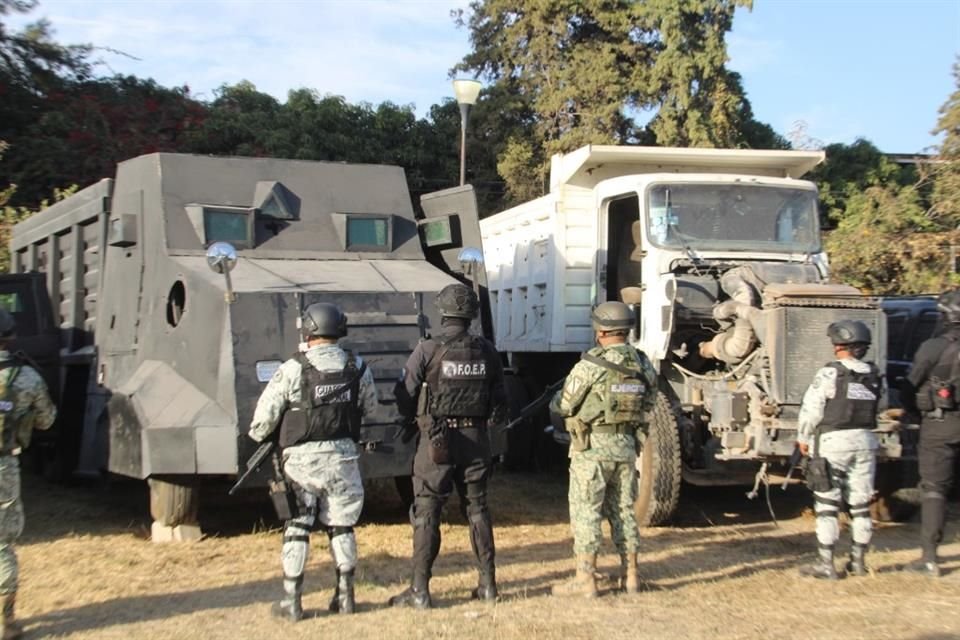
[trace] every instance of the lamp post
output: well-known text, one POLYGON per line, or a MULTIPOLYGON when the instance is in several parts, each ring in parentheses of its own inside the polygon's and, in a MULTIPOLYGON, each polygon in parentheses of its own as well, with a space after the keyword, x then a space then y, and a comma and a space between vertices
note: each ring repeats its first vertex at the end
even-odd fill
POLYGON ((475 80, 461 79, 453 80, 454 93, 458 104, 460 108, 461 122, 460 165, 460 185, 463 186, 465 182, 466 140, 466 132, 470 107, 476 103, 481 87, 481 83, 475 80))

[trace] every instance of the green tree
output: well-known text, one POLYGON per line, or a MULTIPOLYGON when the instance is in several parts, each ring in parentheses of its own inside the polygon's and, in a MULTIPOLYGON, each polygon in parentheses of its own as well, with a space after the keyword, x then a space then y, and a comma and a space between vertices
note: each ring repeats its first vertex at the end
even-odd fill
POLYGON ((571 0, 551 2, 536 0, 473 0, 467 10, 456 13, 457 24, 468 29, 472 50, 452 71, 472 73, 489 81, 478 106, 489 105, 486 114, 477 113, 475 121, 512 112, 521 117, 508 120, 496 136, 497 164, 511 201, 522 200, 543 192, 549 156, 588 144, 650 144, 688 146, 742 146, 786 148, 788 143, 767 125, 756 122, 738 74, 726 70, 727 55, 725 41, 736 7, 750 7, 750 0, 571 0), (653 112, 654 117, 646 128, 636 126, 634 115, 653 112))
POLYGON ((930 216, 948 226, 957 227, 960 223, 960 59, 953 64, 953 74, 956 87, 939 111, 940 115, 933 134, 943 134, 943 140, 940 146, 936 164, 933 165, 932 189, 930 216))

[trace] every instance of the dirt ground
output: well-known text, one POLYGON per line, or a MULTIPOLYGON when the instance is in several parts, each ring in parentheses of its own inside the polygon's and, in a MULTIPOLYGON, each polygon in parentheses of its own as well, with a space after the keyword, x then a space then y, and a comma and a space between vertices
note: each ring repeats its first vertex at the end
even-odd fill
MULTIPOLYGON (((810 637, 939 639, 960 637, 960 549, 955 508, 943 552, 946 575, 938 581, 899 573, 897 567, 915 556, 918 524, 879 525, 870 559, 872 576, 827 583, 800 578, 795 569, 810 558, 815 544, 808 494, 800 486, 771 492, 780 527, 773 526, 762 498, 749 502, 741 489, 689 489, 675 526, 645 530, 641 570, 651 590, 630 596, 607 593, 594 601, 550 597, 549 586, 572 573, 571 542, 566 516, 566 477, 556 474, 532 475, 497 473, 492 488, 502 602, 492 607, 468 600, 476 579, 467 533, 455 505, 446 510, 442 548, 431 587, 437 608, 429 613, 389 609, 384 604, 408 579, 411 532, 391 484, 371 487, 358 537, 361 558, 356 589, 360 612, 351 618, 326 613, 334 577, 325 536, 315 536, 306 576, 304 605, 312 616, 296 625, 271 619, 268 608, 280 592, 279 531, 264 498, 254 503, 223 502, 224 491, 205 492, 204 540, 195 543, 158 545, 148 541, 147 493, 142 483, 123 482, 66 488, 27 474, 24 479, 27 527, 18 547, 22 576, 19 612, 31 638, 311 638, 315 637, 454 638, 717 638, 810 637)), ((618 561, 609 547, 601 567, 612 571, 618 561)))

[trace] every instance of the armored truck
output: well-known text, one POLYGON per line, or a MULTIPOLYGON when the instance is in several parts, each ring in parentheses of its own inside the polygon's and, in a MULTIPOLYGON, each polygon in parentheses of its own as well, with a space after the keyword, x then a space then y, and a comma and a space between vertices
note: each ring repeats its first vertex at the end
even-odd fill
MULTIPOLYGON (((731 484, 754 478, 760 464, 784 462, 794 450, 800 402, 817 369, 834 358, 825 328, 836 319, 864 320, 874 335, 869 358, 885 370, 886 322, 877 300, 829 280, 828 261, 821 244, 815 184, 798 179, 824 159, 823 152, 588 146, 552 158, 549 193, 480 221, 496 341, 527 388, 542 388, 563 376, 593 343, 590 315, 594 305, 615 299, 631 304, 637 318, 630 342, 647 354, 660 372, 660 391, 639 467, 638 515, 644 523, 666 522, 677 507, 682 481, 697 484, 731 484)), ((884 420, 876 426, 886 457, 901 455, 897 423, 884 420)))
POLYGON ((473 255, 480 256, 478 219, 472 188, 460 187, 422 197, 422 215, 415 215, 403 172, 400 167, 252 158, 225 158, 155 152, 120 163, 115 175, 86 188, 15 226, 12 244, 12 275, 4 286, 20 286, 27 301, 30 287, 43 282, 52 305, 53 338, 59 341, 59 373, 49 376, 70 409, 62 412, 58 435, 68 470, 88 473, 102 470, 150 481, 153 525, 197 533, 197 485, 203 479, 236 475, 255 447, 246 434, 259 394, 280 364, 298 350, 300 311, 316 301, 337 303, 349 317, 349 330, 342 346, 362 355, 374 373, 380 404, 379 413, 365 418, 361 436, 366 447, 360 463, 366 478, 410 476, 413 448, 395 437, 400 423, 391 389, 413 347, 440 321, 432 299, 441 288, 461 278, 473 255), (228 278, 208 268, 206 248, 224 241, 236 249, 236 263, 228 278))

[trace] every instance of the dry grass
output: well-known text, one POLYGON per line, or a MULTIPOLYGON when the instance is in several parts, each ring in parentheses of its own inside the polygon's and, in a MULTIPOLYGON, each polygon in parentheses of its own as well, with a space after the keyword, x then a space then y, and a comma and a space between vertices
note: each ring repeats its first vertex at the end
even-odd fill
MULTIPOLYGON (((814 544, 813 525, 802 489, 774 493, 781 528, 772 526, 761 501, 747 502, 740 490, 695 490, 685 504, 677 527, 647 530, 641 571, 655 589, 636 596, 607 594, 592 602, 549 597, 549 585, 569 575, 572 566, 563 476, 497 475, 492 486, 502 601, 496 607, 470 602, 475 575, 467 534, 454 505, 448 512, 432 588, 438 609, 430 612, 392 611, 383 603, 404 586, 409 570, 410 529, 389 487, 376 487, 369 494, 364 524, 357 529, 361 555, 357 592, 360 614, 348 618, 325 612, 334 577, 324 535, 315 537, 307 572, 305 606, 317 615, 294 626, 274 620, 267 613, 280 588, 279 532, 262 505, 221 504, 209 511, 207 540, 187 545, 153 545, 147 539, 146 492, 137 484, 65 489, 25 477, 28 524, 19 548, 22 570, 20 613, 32 637, 107 638, 310 638, 327 636, 365 638, 587 638, 664 637, 757 638, 762 637, 943 638, 960 636, 956 604, 960 599, 960 544, 953 524, 943 551, 950 573, 938 582, 900 574, 894 568, 914 556, 917 524, 882 526, 875 536, 874 576, 828 584, 798 578, 795 568, 810 557, 814 544)), ((602 568, 612 570, 617 561, 608 548, 602 568)))

